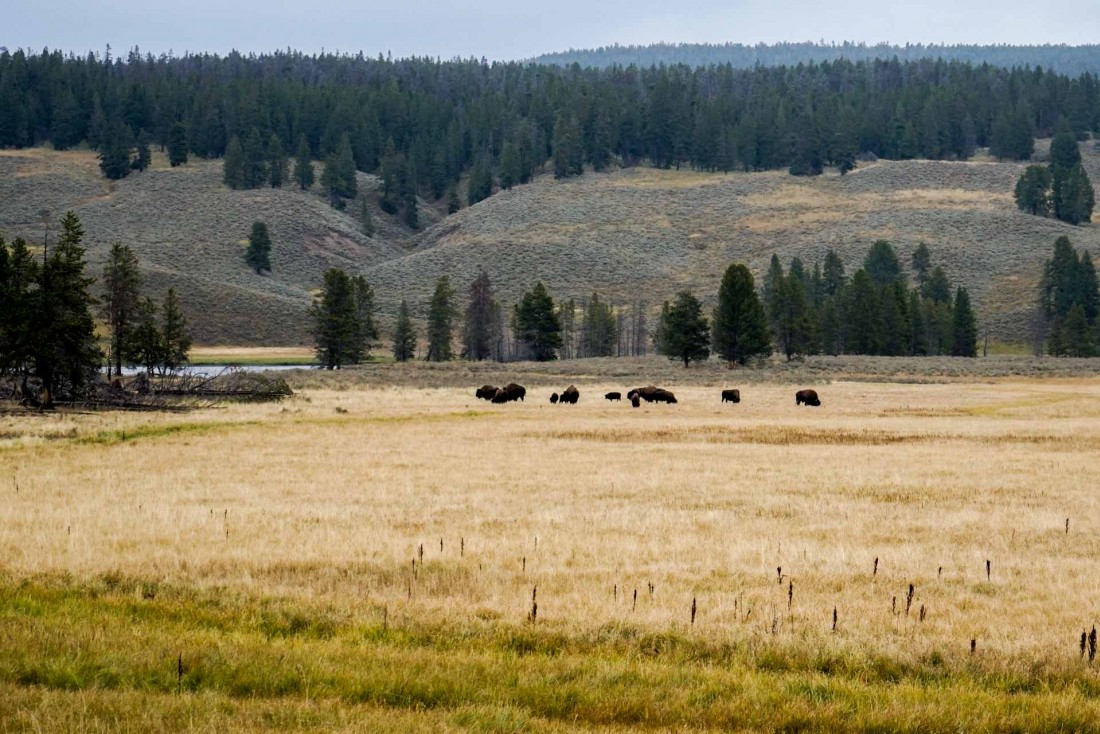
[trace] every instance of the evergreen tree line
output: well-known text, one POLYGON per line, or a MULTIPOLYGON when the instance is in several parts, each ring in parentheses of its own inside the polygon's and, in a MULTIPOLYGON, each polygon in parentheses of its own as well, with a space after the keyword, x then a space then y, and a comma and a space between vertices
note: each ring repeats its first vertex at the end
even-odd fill
POLYGON ((144 367, 147 371, 173 371, 186 363, 191 343, 186 322, 174 290, 168 292, 158 323, 158 306, 150 299, 141 297, 137 258, 126 245, 113 244, 102 278, 102 298, 98 300, 91 289, 96 280, 86 275, 84 232, 78 217, 70 211, 61 221, 61 233, 53 243, 46 234, 39 257, 21 237, 8 244, 0 237, 0 377, 30 403, 50 406, 55 399, 76 400, 95 378, 105 356, 96 336, 93 310, 96 306, 109 331, 108 368, 120 372, 123 365, 144 367))
POLYGON ((1090 254, 1086 250, 1079 254, 1066 236, 1056 239, 1051 258, 1045 264, 1039 290, 1039 309, 1043 334, 1038 335, 1045 340, 1047 352, 1053 356, 1087 357, 1100 355, 1100 288, 1095 267, 1090 254))
POLYGON ((1077 139, 1068 121, 1062 118, 1051 142, 1049 166, 1033 165, 1027 167, 1017 182, 1014 193, 1015 200, 1019 209, 1034 215, 1051 216, 1068 223, 1078 225, 1090 222, 1095 202, 1092 184, 1083 167, 1077 139))
MULTIPOLYGON (((795 257, 786 273, 775 255, 759 293, 746 265, 732 264, 723 277, 712 318, 708 319, 699 300, 688 291, 680 292, 674 302, 664 302, 652 340, 655 351, 688 364, 717 354, 732 364, 747 364, 778 351, 788 359, 820 353, 904 356, 935 355, 976 356, 978 329, 967 289, 953 288, 943 268, 933 264, 930 250, 922 243, 911 256, 917 283, 911 288, 893 247, 884 240, 873 244, 861 268, 849 279, 841 259, 832 250, 810 271, 795 257)), ((650 335, 644 302, 615 307, 595 294, 579 303, 574 298, 556 303, 540 280, 507 313, 494 296, 489 276, 482 270, 468 287, 465 308, 461 309, 448 277, 441 275, 427 309, 427 361, 447 361, 454 358, 506 361, 635 356, 645 356, 650 335), (464 345, 458 352, 452 346, 458 328, 464 345)), ((313 308, 319 359, 329 369, 359 361, 370 349, 362 349, 354 296, 344 296, 346 323, 342 330, 329 327, 333 293, 351 293, 350 277, 332 269, 313 308), (332 334, 343 334, 361 347, 352 359, 333 358, 332 334), (332 279, 345 284, 334 291, 332 279)), ((408 302, 401 301, 393 335, 393 356, 398 362, 416 358, 418 336, 408 302)), ((370 293, 369 286, 359 277, 360 288, 370 293)), ((372 336, 378 338, 370 316, 372 336)))
POLYGON ((564 66, 575 64, 604 68, 614 66, 688 65, 693 67, 729 64, 735 68, 750 69, 756 66, 791 66, 844 59, 855 61, 898 58, 902 61, 938 59, 1004 67, 1037 67, 1075 75, 1087 72, 1100 75, 1100 46, 1093 44, 1071 46, 1062 44, 1021 45, 935 44, 907 43, 903 45, 846 42, 837 43, 787 42, 749 45, 737 43, 712 44, 702 43, 661 43, 641 45, 614 45, 592 49, 578 49, 542 55, 536 58, 536 62, 564 66))
POLYGON ((707 360, 712 350, 731 364, 746 364, 779 351, 788 361, 802 356, 822 353, 909 356, 944 354, 974 357, 977 353, 977 322, 965 287, 954 291, 942 267, 932 265, 930 250, 922 243, 912 255, 912 266, 918 282, 910 288, 898 258, 889 242, 879 241, 872 246, 861 268, 849 279, 841 260, 832 250, 810 272, 798 258, 792 259, 787 272, 774 254, 760 294, 756 292, 752 275, 743 264, 731 265, 722 279, 713 316, 708 320, 698 299, 689 291, 680 292, 673 302, 664 302, 655 341, 657 351, 688 366, 691 362, 707 360))
POLYGON ((948 61, 839 60, 807 65, 737 69, 730 65, 585 68, 468 60, 392 59, 286 52, 257 56, 142 56, 136 48, 123 59, 105 55, 66 56, 59 52, 0 51, 0 148, 50 143, 61 150, 85 142, 111 162, 109 175, 125 174, 142 155, 138 138, 166 149, 177 164, 188 157, 227 158, 226 183, 240 188, 286 183, 285 162, 292 145, 296 160, 331 160, 333 176, 323 184, 336 203, 351 198, 347 161, 358 171, 378 173, 387 182, 383 205, 415 220, 415 195, 462 204, 454 185, 469 172, 467 204, 528 180, 550 161, 556 175, 567 176, 614 161, 715 170, 788 168, 811 176, 830 164, 846 170, 862 151, 886 158, 967 159, 978 146, 988 146, 997 156, 1023 160, 1032 154, 1032 137, 1048 135, 1063 116, 1078 138, 1096 130, 1100 117, 1100 90, 1092 73, 1071 78, 1037 69, 1007 69, 948 61))

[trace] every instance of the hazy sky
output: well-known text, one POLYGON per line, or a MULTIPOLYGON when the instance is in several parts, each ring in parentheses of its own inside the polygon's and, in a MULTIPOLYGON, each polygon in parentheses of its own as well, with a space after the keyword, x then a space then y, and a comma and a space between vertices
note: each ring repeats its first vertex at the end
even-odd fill
POLYGON ((0 45, 38 49, 45 47, 81 52, 102 50, 109 42, 116 53, 138 45, 143 52, 228 51, 265 51, 289 47, 310 52, 322 50, 450 57, 525 58, 545 52, 618 43, 693 42, 860 41, 974 43, 1100 43, 1100 18, 1095 0, 1048 0, 1037 4, 1028 0, 837 0, 830 2, 807 0, 548 0, 544 2, 431 0, 359 0, 176 0, 167 3, 148 0, 4 0, 0 45))

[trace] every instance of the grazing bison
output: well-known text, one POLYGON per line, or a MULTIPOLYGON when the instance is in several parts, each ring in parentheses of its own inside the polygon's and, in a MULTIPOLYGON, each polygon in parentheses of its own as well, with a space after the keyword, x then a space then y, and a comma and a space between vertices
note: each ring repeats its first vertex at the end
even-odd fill
POLYGON ((576 387, 571 384, 561 395, 559 398, 559 402, 563 404, 575 404, 578 402, 580 394, 576 387))
POLYGON ((796 405, 804 405, 817 407, 821 405, 819 397, 815 390, 809 389, 796 391, 796 405))
POLYGON ((498 389, 496 386, 488 385, 484 385, 476 390, 475 395, 478 399, 482 399, 491 401, 495 395, 498 389))
POLYGON ((524 387, 514 383, 510 383, 503 388, 499 388, 492 397, 491 402, 496 403, 504 403, 518 400, 523 401, 525 396, 526 391, 524 387))
POLYGON ((609 392, 605 394, 605 399, 609 401, 621 401, 622 397, 621 392, 609 392))
POLYGON ((636 392, 632 392, 630 399, 631 405, 635 408, 640 407, 640 397, 636 392))
POLYGON ((550 397, 550 403, 553 404, 557 404, 559 400, 559 395, 555 391, 550 397))
POLYGON ((724 402, 740 403, 740 393, 738 389, 724 389, 721 394, 723 404, 724 402))
POLYGON ((651 396, 650 400, 653 402, 663 402, 669 404, 675 404, 678 402, 674 394, 667 390, 661 389, 657 389, 651 396))
POLYGON ((628 397, 636 396, 647 402, 662 402, 672 404, 678 403, 674 394, 667 390, 653 386, 647 386, 632 390, 628 397))

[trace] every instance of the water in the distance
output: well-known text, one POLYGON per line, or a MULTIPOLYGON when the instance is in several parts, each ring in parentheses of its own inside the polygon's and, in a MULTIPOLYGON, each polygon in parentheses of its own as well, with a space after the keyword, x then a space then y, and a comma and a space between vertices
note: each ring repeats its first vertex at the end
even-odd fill
MULTIPOLYGON (((217 364, 192 364, 181 370, 179 374, 183 374, 204 377, 213 377, 226 370, 229 366, 217 364)), ((314 365, 292 364, 275 364, 273 365, 235 365, 234 368, 248 372, 281 371, 297 369, 313 369, 314 365)), ((122 376, 132 376, 144 372, 143 368, 123 367, 122 376)))

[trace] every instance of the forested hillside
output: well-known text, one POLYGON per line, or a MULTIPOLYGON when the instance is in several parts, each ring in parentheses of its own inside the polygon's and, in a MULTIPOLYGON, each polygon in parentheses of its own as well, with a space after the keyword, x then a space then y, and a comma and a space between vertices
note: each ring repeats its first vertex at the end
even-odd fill
POLYGON ((315 159, 334 154, 346 133, 359 171, 381 173, 388 184, 438 199, 471 168, 490 182, 475 199, 491 192, 494 176, 506 185, 524 182, 552 156, 559 176, 578 174, 585 164, 601 169, 613 161, 715 170, 792 168, 793 172, 815 174, 827 163, 847 167, 859 152, 889 158, 968 159, 976 148, 988 146, 997 157, 1020 159, 1030 156, 1032 136, 1047 136, 1063 115, 1081 136, 1100 123, 1100 90, 1092 74, 1077 77, 943 61, 838 61, 809 66, 736 69, 731 66, 586 69, 527 64, 419 59, 394 60, 284 52, 261 56, 144 57, 135 50, 127 58, 67 57, 58 52, 27 55, 22 51, 0 53, 0 148, 49 144, 61 150, 85 143, 103 152, 129 146, 143 135, 154 145, 182 144, 195 157, 218 158, 233 139, 267 141, 274 135, 289 152, 303 139, 315 159))
MULTIPOLYGON (((840 61, 800 67, 599 69, 469 61, 398 60, 292 53, 151 58, 134 51, 124 59, 4 52, 0 54, 0 146, 11 149, 0 154, 0 232, 40 243, 44 223, 73 208, 85 223, 90 260, 98 268, 111 242, 132 245, 153 294, 175 285, 200 343, 287 344, 308 342, 306 309, 328 266, 363 273, 376 289, 384 327, 404 298, 420 319, 436 276, 449 272, 460 292, 483 267, 506 305, 541 278, 556 297, 600 297, 655 308, 683 286, 711 294, 728 262, 740 259, 761 276, 772 253, 815 263, 830 246, 853 266, 875 239, 889 239, 903 255, 925 240, 957 281, 970 289, 983 322, 1001 339, 1023 341, 1042 262, 1059 233, 1095 250, 1094 230, 1023 214, 1012 203, 1012 189, 1036 143, 1064 118, 1082 140, 1100 124, 1100 91, 1095 78, 935 61, 840 61), (230 148, 235 165, 264 170, 274 150, 317 167, 317 184, 303 186, 285 168, 276 189, 266 175, 231 181, 220 157, 230 148), (255 220, 267 223, 273 240, 271 273, 255 274, 244 260, 245 240, 255 220), (340 150, 358 171, 354 195, 332 197, 325 173, 340 150), (121 151, 120 181, 104 178, 102 162, 121 151)), ((1098 159, 1091 143, 1082 142, 1085 167, 1096 177, 1098 159)))
POLYGON ((1075 46, 1060 44, 1029 45, 927 44, 891 44, 787 42, 774 44, 682 44, 614 45, 592 49, 575 49, 538 56, 534 60, 540 63, 567 65, 575 63, 590 67, 672 65, 703 66, 728 64, 735 68, 751 68, 755 66, 789 66, 842 59, 857 61, 897 58, 902 61, 937 59, 966 62, 976 65, 985 63, 1006 68, 1021 67, 1041 68, 1066 74, 1100 73, 1100 46, 1094 44, 1075 46))

